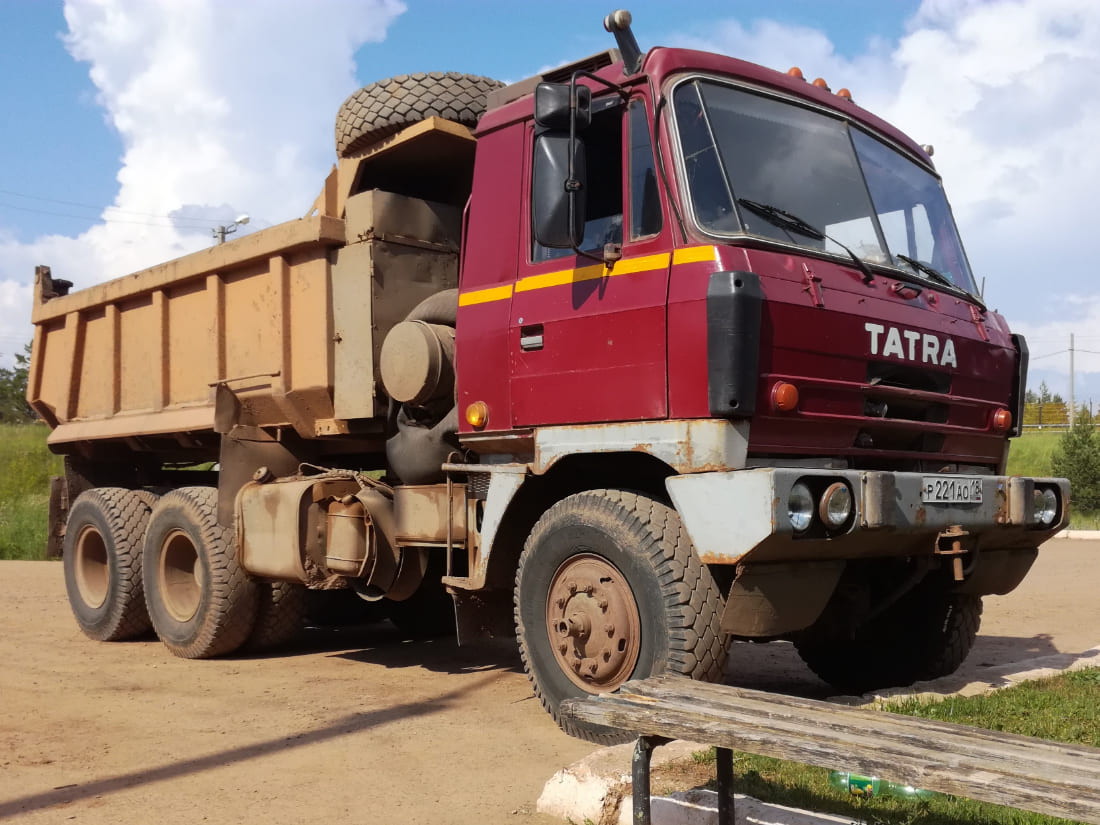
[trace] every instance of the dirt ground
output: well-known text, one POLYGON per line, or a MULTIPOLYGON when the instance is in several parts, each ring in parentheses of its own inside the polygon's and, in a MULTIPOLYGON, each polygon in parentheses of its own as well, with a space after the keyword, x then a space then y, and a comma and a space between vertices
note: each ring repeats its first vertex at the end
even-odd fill
MULTIPOLYGON (((0 572, 0 819, 29 823, 265 823, 551 823, 555 820, 532 813, 542 786, 555 771, 590 752, 593 747, 560 734, 532 696, 514 653, 456 647, 450 642, 406 642, 385 624, 345 631, 309 631, 301 643, 281 656, 193 662, 175 659, 155 640, 110 644, 91 643, 75 628, 65 598, 60 564, 3 561, 0 572)), ((1100 557, 1100 542, 1060 541, 1046 545, 1033 572, 1015 594, 987 600, 982 633, 966 668, 1008 663, 1053 653, 1078 654, 1100 643, 1100 602, 1095 597, 1095 569, 1100 557)), ((822 696, 826 688, 800 664, 788 645, 737 645, 732 653, 731 682, 822 696)))

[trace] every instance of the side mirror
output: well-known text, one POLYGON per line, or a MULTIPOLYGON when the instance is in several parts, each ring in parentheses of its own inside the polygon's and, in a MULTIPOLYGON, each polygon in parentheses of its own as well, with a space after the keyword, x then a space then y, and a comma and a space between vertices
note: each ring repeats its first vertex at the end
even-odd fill
MULTIPOLYGON (((543 82, 538 84, 535 91, 535 121, 537 125, 546 129, 558 131, 570 130, 571 120, 570 95, 571 84, 556 84, 543 82)), ((591 121, 591 88, 578 85, 576 89, 576 132, 587 128, 591 121)))
POLYGON ((546 248, 573 248, 580 244, 584 234, 585 218, 586 155, 584 141, 571 139, 568 132, 553 131, 537 135, 535 142, 531 200, 533 229, 536 241, 546 248), (571 151, 573 178, 569 176, 571 151))

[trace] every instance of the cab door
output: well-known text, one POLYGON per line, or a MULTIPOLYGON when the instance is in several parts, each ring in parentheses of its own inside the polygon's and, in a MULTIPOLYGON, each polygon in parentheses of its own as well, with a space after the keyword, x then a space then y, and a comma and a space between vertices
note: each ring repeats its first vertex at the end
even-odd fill
MULTIPOLYGON (((652 149, 648 102, 641 93, 626 103, 616 94, 593 100, 592 124, 583 133, 588 161, 586 225, 581 249, 601 259, 605 244, 622 244, 622 258, 609 265, 566 250, 545 249, 533 241, 529 208, 525 209, 517 278, 512 301, 509 333, 512 423, 515 427, 667 418, 667 335, 666 316, 670 255, 652 149)), ((525 179, 530 180, 534 145, 534 125, 527 126, 525 179)))

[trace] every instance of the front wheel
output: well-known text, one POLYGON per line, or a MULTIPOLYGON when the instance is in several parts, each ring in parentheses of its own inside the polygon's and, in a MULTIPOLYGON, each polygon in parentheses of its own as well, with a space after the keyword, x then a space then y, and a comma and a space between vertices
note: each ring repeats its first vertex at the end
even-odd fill
POLYGON ((853 633, 847 636, 811 629, 795 640, 797 650, 804 662, 821 678, 836 688, 852 694, 860 694, 872 689, 903 686, 948 675, 957 670, 969 653, 979 629, 983 602, 979 596, 950 593, 941 586, 926 585, 916 588, 879 616, 857 627, 853 633))
POLYGON ((707 568, 699 562, 677 513, 670 507, 646 496, 618 490, 593 490, 569 496, 550 508, 534 526, 518 564, 515 592, 515 616, 518 640, 525 670, 541 703, 567 734, 606 745, 630 740, 632 736, 607 728, 586 725, 561 718, 560 705, 563 700, 614 691, 629 679, 666 673, 715 682, 723 675, 728 639, 719 629, 723 600, 707 568))

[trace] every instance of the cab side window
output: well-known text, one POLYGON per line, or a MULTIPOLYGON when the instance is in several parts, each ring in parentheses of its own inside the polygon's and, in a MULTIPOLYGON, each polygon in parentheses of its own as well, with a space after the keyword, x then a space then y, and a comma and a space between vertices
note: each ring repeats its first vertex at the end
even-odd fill
MULTIPOLYGON (((601 251, 606 243, 622 244, 623 234, 622 163, 622 107, 616 105, 593 114, 591 124, 583 133, 587 156, 586 218, 584 234, 580 249, 587 252, 601 251)), ((571 250, 546 248, 532 240, 532 262, 537 263, 564 257, 574 254, 571 250)))
POLYGON ((662 214, 652 142, 652 136, 644 102, 638 98, 629 103, 628 114, 630 149, 629 159, 630 169, 630 238, 634 240, 658 235, 662 227, 662 214))

